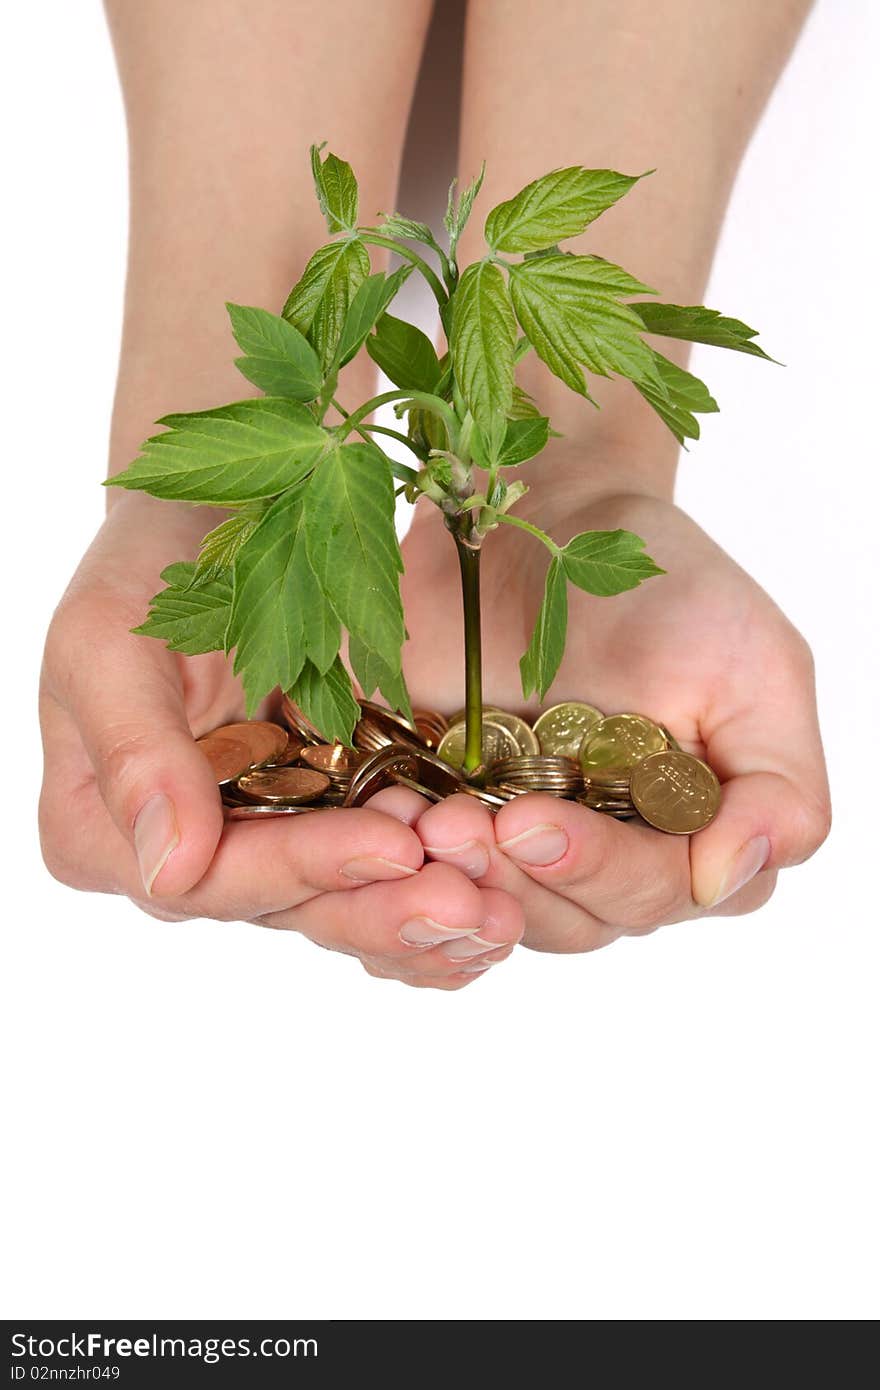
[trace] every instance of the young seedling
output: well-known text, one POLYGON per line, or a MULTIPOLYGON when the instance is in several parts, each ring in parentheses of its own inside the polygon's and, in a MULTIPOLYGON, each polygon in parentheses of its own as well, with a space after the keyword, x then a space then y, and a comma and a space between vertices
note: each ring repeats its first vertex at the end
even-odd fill
POLYGON ((515 380, 516 363, 531 350, 570 388, 592 402, 585 374, 627 377, 682 444, 700 434, 695 414, 718 410, 705 385, 646 343, 643 333, 706 343, 766 358, 751 327, 703 307, 665 304, 640 297, 656 292, 600 256, 562 252, 558 244, 577 235, 644 177, 578 167, 554 170, 490 211, 485 223, 486 255, 461 270, 456 250, 482 182, 482 173, 457 197, 454 182, 444 220, 449 244, 444 250, 428 226, 392 212, 377 226, 359 225, 357 180, 347 162, 311 147, 315 190, 332 239, 314 253, 279 315, 257 307, 228 304, 241 373, 265 395, 204 411, 166 416, 130 467, 108 483, 165 498, 226 508, 231 514, 204 538, 197 561, 170 565, 139 633, 163 639, 172 650, 190 654, 233 649, 249 712, 279 686, 327 738, 349 743, 360 712, 339 646, 346 630, 350 668, 367 698, 378 689, 393 709, 411 713, 401 665, 405 631, 399 584, 403 566, 395 528, 395 496, 426 497, 440 508, 460 561, 466 644, 466 773, 481 763, 480 553, 486 538, 500 525, 517 527, 549 551, 545 593, 531 640, 520 664, 524 697, 546 695, 565 653, 568 583, 597 596, 614 595, 662 573, 637 536, 625 530, 583 532, 563 546, 513 512, 526 487, 511 477, 517 466, 540 455, 552 433, 550 422, 515 380), (450 350, 440 357, 421 330, 389 313, 394 297, 413 270, 424 276, 437 300, 450 350), (350 409, 336 398, 339 370, 364 348, 396 387, 350 409), (401 262, 391 273, 371 273, 369 246, 390 249, 401 262), (390 401, 406 432, 369 423, 374 411, 390 401), (414 463, 403 465, 380 447, 389 435, 407 447, 414 463))

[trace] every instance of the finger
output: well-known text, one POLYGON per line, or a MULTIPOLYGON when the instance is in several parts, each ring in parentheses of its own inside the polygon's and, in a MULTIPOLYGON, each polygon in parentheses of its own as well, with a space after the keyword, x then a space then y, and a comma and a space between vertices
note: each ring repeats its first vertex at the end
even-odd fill
POLYGON ((493 820, 489 810, 475 797, 460 793, 451 796, 425 810, 418 820, 417 829, 427 856, 433 860, 450 864, 472 879, 479 880, 487 874, 490 866, 490 852, 495 843, 493 820))
POLYGON ((649 827, 604 816, 577 804, 537 792, 514 800, 498 811, 495 826, 498 847, 530 878, 584 910, 590 919, 585 925, 593 935, 598 923, 636 931, 696 914, 691 898, 688 847, 685 837, 663 835, 649 827))
POLYGON ((782 658, 772 650, 767 651, 760 682, 755 683, 749 672, 748 688, 735 688, 730 702, 709 711, 702 730, 709 761, 724 782, 721 808, 715 820, 691 840, 693 895, 697 903, 709 909, 731 902, 757 876, 806 860, 822 844, 830 827, 830 801, 816 710, 811 657, 798 638, 782 658))
POLYGON ((55 659, 50 667, 65 674, 55 680, 62 688, 49 691, 72 717, 95 772, 100 793, 116 827, 135 852, 145 894, 177 895, 192 887, 207 870, 224 823, 217 787, 206 759, 195 745, 186 716, 183 694, 175 663, 158 645, 130 633, 115 638, 109 654, 95 645, 106 640, 106 621, 91 602, 81 611, 73 610, 66 616, 63 639, 68 653, 72 648, 79 654, 74 662, 55 659), (96 620, 101 619, 101 631, 95 631, 96 620))
POLYGON ((482 924, 476 932, 405 956, 376 956, 364 953, 362 958, 407 977, 443 978, 458 975, 469 977, 488 972, 494 966, 508 959, 514 948, 522 938, 524 925, 522 909, 515 899, 500 890, 480 890, 482 924))
POLYGON ((393 818, 368 809, 329 808, 306 815, 227 824, 211 864, 199 884, 175 903, 191 915, 224 920, 250 920, 286 911, 328 892, 344 898, 349 890, 366 884, 414 878, 424 859, 420 841, 413 830, 393 818))
POLYGON ((432 803, 426 798, 406 787, 396 785, 384 788, 369 799, 364 805, 393 817, 412 827, 432 803))
POLYGON ((406 963, 405 969, 415 969, 416 956, 452 941, 477 935, 486 923, 487 912, 479 889, 459 872, 446 865, 428 864, 416 875, 403 881, 369 884, 359 888, 355 899, 346 893, 330 892, 285 912, 267 914, 260 919, 263 924, 302 932, 321 945, 348 953, 406 963))

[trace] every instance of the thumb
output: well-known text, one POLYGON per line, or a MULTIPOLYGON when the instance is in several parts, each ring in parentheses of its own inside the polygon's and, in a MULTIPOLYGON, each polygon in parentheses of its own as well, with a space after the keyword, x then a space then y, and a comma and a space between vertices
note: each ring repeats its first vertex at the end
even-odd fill
POLYGON ((774 871, 806 860, 826 838, 830 824, 830 801, 811 679, 804 673, 791 672, 771 682, 738 709, 726 711, 704 730, 707 760, 723 780, 721 808, 715 820, 691 842, 692 897, 703 907, 712 908, 731 898, 763 869, 774 871))
POLYGON ((223 828, 223 815, 217 785, 207 761, 195 743, 188 724, 177 664, 162 647, 150 652, 145 638, 127 633, 111 663, 106 661, 106 647, 99 662, 79 661, 65 700, 95 771, 99 791, 112 819, 133 848, 145 892, 151 896, 171 897, 187 892, 201 879, 211 862, 223 828))

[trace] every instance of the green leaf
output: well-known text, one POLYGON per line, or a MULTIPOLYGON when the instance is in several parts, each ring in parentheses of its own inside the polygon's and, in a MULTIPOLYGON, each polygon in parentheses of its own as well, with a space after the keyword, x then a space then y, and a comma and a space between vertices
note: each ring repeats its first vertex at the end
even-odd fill
MULTIPOLYGON (((307 624, 314 623, 314 607, 324 610, 328 604, 310 568, 305 543, 301 487, 279 497, 235 560, 232 611, 226 636, 227 649, 236 648, 234 671, 242 677, 249 715, 264 697, 277 686, 287 690, 296 679, 306 659, 316 654, 310 649, 307 624)), ((329 666, 339 649, 340 632, 338 620, 335 624, 335 647, 326 662, 329 666)), ((331 612, 329 626, 332 632, 334 617, 331 612)))
POLYGON ((171 564, 160 575, 166 587, 151 599, 149 613, 144 623, 131 631, 163 640, 170 650, 193 655, 224 649, 224 640, 232 599, 232 585, 228 576, 197 581, 193 562, 171 564))
MULTIPOLYGON (((521 419, 508 419, 503 441, 496 460, 498 466, 516 466, 538 455, 546 446, 550 435, 549 419, 536 415, 521 419)), ((489 468, 490 460, 479 427, 475 425, 471 440, 471 453, 478 467, 489 468)))
POLYGON ((612 371, 637 382, 651 381, 662 394, 663 389, 651 351, 639 336, 643 325, 639 317, 618 300, 639 283, 622 269, 598 257, 561 255, 536 258, 510 268, 510 289, 515 311, 522 329, 551 371, 578 393, 588 395, 582 367, 605 377, 612 371))
POLYGON ((392 668, 382 661, 377 654, 355 637, 350 637, 348 651, 350 663, 366 699, 378 689, 388 702, 390 707, 402 713, 409 719, 413 716, 405 681, 399 666, 392 668))
POLYGON ((720 312, 700 306, 680 306, 649 301, 630 304, 629 308, 638 316, 645 330, 654 334, 727 348, 771 360, 764 350, 752 341, 758 332, 738 320, 722 316, 720 312))
POLYGON ((644 551, 644 541, 633 533, 623 530, 586 532, 574 537, 561 551, 562 563, 569 581, 589 593, 601 596, 610 596, 637 587, 643 580, 664 573, 644 551))
POLYGON ((510 420, 524 420, 540 416, 540 411, 531 396, 518 385, 514 385, 513 399, 509 414, 510 420))
POLYGON ((379 230, 382 234, 406 240, 414 240, 426 245, 432 249, 440 251, 438 245, 431 229, 427 224, 407 218, 396 212, 382 214, 384 221, 379 230))
POLYGON ((591 169, 575 166, 554 171, 530 183, 513 198, 498 205, 488 215, 485 226, 485 237, 492 250, 512 253, 540 251, 553 246, 561 240, 579 235, 585 227, 620 199, 643 175, 630 177, 605 169, 591 169))
POLYGON ((368 251, 358 239, 332 242, 318 249, 310 259, 298 284, 293 288, 283 309, 283 317, 294 325, 309 341, 316 350, 324 373, 333 360, 350 305, 358 289, 371 272, 368 251))
POLYGON ((512 406, 514 377, 514 351, 516 340, 516 323, 506 282, 500 268, 487 262, 478 262, 468 267, 462 275, 453 297, 454 306, 450 350, 456 381, 472 414, 487 436, 486 443, 490 446, 489 433, 496 430, 512 406))
POLYGON ((205 535, 201 543, 194 575, 195 583, 216 578, 232 568, 236 555, 253 533, 260 521, 264 510, 262 502, 245 506, 205 535))
POLYGON ((140 455, 127 470, 108 480, 107 485, 142 490, 158 497, 222 505, 278 495, 305 477, 312 470, 328 437, 305 405, 282 398, 267 397, 232 404, 212 410, 163 417, 158 423, 167 426, 167 432, 147 439, 140 455))
POLYGON ((413 269, 412 265, 408 264, 400 267, 390 275, 379 273, 369 276, 358 289, 348 310, 337 350, 338 365, 343 366, 356 354, 387 307, 394 298, 413 269))
POLYGON ((647 383, 636 385, 638 389, 683 446, 686 438, 698 439, 700 435, 700 428, 694 413, 711 413, 719 411, 717 404, 702 381, 655 351, 654 357, 666 394, 662 395, 647 383))
POLYGON ((400 671, 400 654, 405 635, 399 580, 403 566, 394 525, 394 495, 391 471, 386 456, 372 444, 354 443, 335 447, 312 476, 304 496, 307 546, 312 567, 325 594, 348 632, 370 650, 391 670, 400 671))
POLYGON ((328 742, 337 741, 351 746, 353 731, 361 712, 353 693, 351 680, 338 655, 330 668, 322 674, 311 662, 306 662, 296 680, 286 693, 328 742))
POLYGON ((554 556, 551 560, 546 577, 544 594, 529 646, 520 661, 520 667, 523 695, 527 699, 534 690, 542 700, 558 672, 565 649, 568 611, 566 578, 560 559, 554 556))
POLYGON ((263 309, 226 303, 234 335, 245 356, 236 360, 235 364, 244 376, 269 395, 289 397, 306 403, 317 398, 322 384, 321 367, 314 350, 305 337, 288 321, 263 309))
POLYGON ((321 146, 312 145, 310 151, 313 177, 319 204, 331 234, 342 231, 352 231, 356 228, 358 217, 358 185, 350 165, 331 153, 321 163, 320 154, 321 146))
POLYGON ((429 338, 418 328, 386 312, 378 321, 375 334, 366 339, 367 352, 393 384, 402 389, 433 393, 441 374, 441 366, 435 349, 429 338))
POLYGON ((444 218, 444 224, 449 235, 450 243, 449 254, 451 258, 455 256, 457 243, 469 219, 475 199, 481 188, 485 172, 485 161, 477 177, 467 186, 456 204, 455 196, 458 180, 453 179, 449 190, 447 208, 444 218))

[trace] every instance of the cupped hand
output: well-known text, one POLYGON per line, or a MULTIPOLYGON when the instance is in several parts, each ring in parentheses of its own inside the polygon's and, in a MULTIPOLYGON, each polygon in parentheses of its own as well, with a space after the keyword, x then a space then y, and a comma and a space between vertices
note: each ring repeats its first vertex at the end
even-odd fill
POLYGON ((46 862, 54 876, 76 888, 125 894, 152 916, 171 921, 195 917, 246 921, 300 932, 323 946, 357 956, 370 974, 445 989, 461 988, 510 953, 522 933, 522 910, 505 892, 477 886, 455 867, 426 863, 417 833, 396 818, 370 810, 333 810, 257 823, 224 823, 217 785, 192 736, 242 715, 242 691, 222 653, 188 658, 169 653, 161 642, 131 634, 130 628, 142 621, 164 565, 191 553, 209 524, 204 516, 134 497, 119 500, 87 553, 56 613, 47 640, 40 697, 45 758, 39 823, 46 862))
MULTIPOLYGON (((429 858, 459 867, 481 885, 503 889, 520 900, 526 916, 525 944, 549 951, 582 951, 667 923, 710 913, 732 914, 752 911, 769 899, 779 869, 805 860, 824 839, 830 822, 828 791, 816 713, 812 661, 807 645, 765 593, 684 512, 653 496, 626 493, 604 496, 550 524, 534 509, 529 517, 561 543, 582 530, 623 528, 635 531, 667 574, 614 598, 595 598, 569 587, 569 648, 548 700, 583 699, 607 712, 642 712, 670 728, 684 748, 710 761, 723 783, 722 806, 714 823, 691 838, 663 834, 640 823, 617 820, 541 793, 518 797, 492 817, 474 798, 459 796, 429 808, 411 793, 393 809, 416 827, 429 858)), ((463 703, 462 633, 455 548, 433 515, 420 515, 407 542, 407 675, 414 702, 448 711, 463 703)), ((490 533, 483 550, 484 699, 510 710, 523 710, 518 667, 541 597, 547 555, 511 527, 490 533)), ((370 804, 386 805, 390 792, 370 804)))

